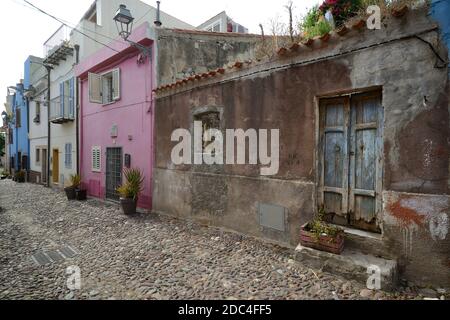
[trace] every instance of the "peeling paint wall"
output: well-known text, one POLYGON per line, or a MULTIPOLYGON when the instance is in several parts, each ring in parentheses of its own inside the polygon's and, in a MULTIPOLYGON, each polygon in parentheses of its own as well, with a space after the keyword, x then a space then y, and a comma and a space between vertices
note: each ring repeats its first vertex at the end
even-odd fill
POLYGON ((383 240, 360 244, 366 253, 398 259, 403 276, 413 281, 450 287, 450 239, 448 235, 449 195, 449 93, 447 69, 436 68, 436 57, 430 47, 412 35, 419 34, 421 38, 432 43, 443 55, 448 53, 442 45, 435 25, 424 11, 411 11, 401 19, 389 18, 380 31, 352 31, 345 39, 333 34, 327 44, 316 42, 312 48, 305 48, 299 53, 221 77, 192 84, 159 94, 156 107, 156 131, 155 210, 287 244, 293 246, 298 245, 300 226, 316 213, 317 166, 316 162, 317 102, 320 97, 357 92, 362 90, 381 89, 384 112, 384 145, 383 212, 380 218, 383 240), (259 166, 241 165, 223 165, 212 171, 200 166, 176 166, 171 161, 171 150, 177 144, 170 141, 171 133, 178 128, 191 129, 193 111, 206 106, 223 108, 223 127, 229 129, 280 129, 280 171, 274 177, 260 177, 259 166), (261 202, 286 207, 286 231, 261 227, 258 206, 261 202))

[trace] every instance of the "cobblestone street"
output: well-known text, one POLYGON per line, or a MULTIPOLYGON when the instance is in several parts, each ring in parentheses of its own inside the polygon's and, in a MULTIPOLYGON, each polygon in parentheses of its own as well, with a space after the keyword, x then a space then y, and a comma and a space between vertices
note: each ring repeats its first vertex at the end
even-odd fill
POLYGON ((254 239, 165 217, 150 214, 133 217, 124 216, 118 207, 91 200, 84 202, 67 202, 65 194, 30 184, 17 184, 8 180, 0 183, 0 299, 211 299, 387 299, 422 298, 411 293, 386 293, 368 291, 363 285, 303 267, 292 260, 289 251, 254 239), (72 258, 63 257, 59 261, 40 265, 31 257, 41 252, 56 252, 68 247, 75 252, 72 258), (78 266, 81 271, 81 290, 70 291, 66 284, 68 276, 65 269, 70 266, 78 266))

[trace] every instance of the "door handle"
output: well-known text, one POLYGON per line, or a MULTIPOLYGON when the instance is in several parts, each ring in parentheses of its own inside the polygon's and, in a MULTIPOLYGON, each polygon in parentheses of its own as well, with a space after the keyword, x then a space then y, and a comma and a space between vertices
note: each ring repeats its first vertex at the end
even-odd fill
POLYGON ((350 156, 355 156, 355 152, 353 151, 351 151, 350 154, 350 156))

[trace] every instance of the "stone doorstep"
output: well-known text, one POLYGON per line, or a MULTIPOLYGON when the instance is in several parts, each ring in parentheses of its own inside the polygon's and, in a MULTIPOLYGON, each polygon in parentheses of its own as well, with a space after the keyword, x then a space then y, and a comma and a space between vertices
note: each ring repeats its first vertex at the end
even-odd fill
POLYGON ((334 274, 339 275, 349 280, 355 280, 365 285, 370 276, 367 269, 371 266, 378 266, 381 271, 381 289, 387 291, 391 291, 396 288, 398 280, 397 261, 380 258, 370 255, 364 254, 355 250, 346 248, 341 255, 337 255, 305 247, 299 245, 295 250, 295 260, 311 268, 334 274))

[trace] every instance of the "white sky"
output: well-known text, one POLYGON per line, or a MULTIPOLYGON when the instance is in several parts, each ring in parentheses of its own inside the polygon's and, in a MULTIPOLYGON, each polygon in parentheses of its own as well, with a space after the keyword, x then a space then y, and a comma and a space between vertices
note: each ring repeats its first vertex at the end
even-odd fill
MULTIPOLYGON (((3 111, 7 87, 16 84, 23 76, 24 63, 29 55, 43 56, 43 44, 56 30, 61 25, 46 15, 27 7, 23 0, 2 0, 2 14, 0 20, 0 38, 3 42, 0 59, 0 113, 3 111)), ((161 0, 161 10, 174 16, 192 25, 197 26, 225 9, 232 19, 250 29, 251 33, 259 33, 259 24, 263 23, 268 31, 268 21, 278 16, 287 22, 288 17, 284 6, 288 0, 161 0)), ((61 19, 75 26, 94 0, 29 0, 30 2, 61 19)), ((295 13, 297 17, 305 13, 306 9, 320 2, 320 0, 293 0, 295 13)), ((156 0, 143 0, 148 4, 156 6, 156 0)))

